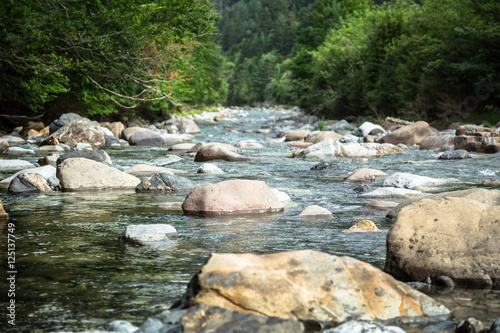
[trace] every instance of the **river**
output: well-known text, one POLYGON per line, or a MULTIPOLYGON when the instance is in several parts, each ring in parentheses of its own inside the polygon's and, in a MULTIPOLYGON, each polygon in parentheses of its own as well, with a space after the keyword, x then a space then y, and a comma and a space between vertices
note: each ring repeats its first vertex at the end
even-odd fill
MULTIPOLYGON (((472 154, 473 159, 453 161, 436 160, 436 152, 409 148, 402 154, 370 159, 335 159, 336 168, 324 171, 311 170, 320 160, 285 158, 295 150, 288 142, 271 143, 269 139, 278 133, 256 134, 256 130, 271 119, 276 119, 289 113, 270 109, 260 109, 233 114, 231 120, 213 123, 198 122, 203 134, 194 135, 196 141, 214 141, 234 144, 247 139, 258 139, 265 147, 260 149, 243 149, 242 155, 252 157, 251 161, 230 162, 214 161, 224 174, 196 174, 199 165, 188 154, 168 152, 171 142, 162 147, 110 147, 105 149, 115 163, 125 167, 143 163, 184 170, 189 173, 183 175, 202 186, 229 179, 252 179, 265 181, 270 187, 287 193, 293 201, 282 213, 274 214, 221 217, 192 217, 158 208, 160 203, 184 200, 184 195, 154 195, 115 191, 84 193, 59 193, 30 196, 11 196, 3 188, 0 197, 10 217, 9 222, 15 224, 16 279, 15 284, 16 326, 4 325, 8 286, 5 277, 1 282, 2 326, 9 332, 39 332, 80 331, 102 327, 114 319, 123 319, 138 325, 149 316, 169 307, 182 295, 189 280, 201 267, 211 253, 266 253, 303 249, 313 249, 336 255, 347 255, 383 268, 385 261, 385 239, 392 221, 359 209, 371 199, 360 199, 353 189, 358 185, 344 182, 341 175, 363 167, 378 169, 387 173, 404 172, 450 180, 432 191, 434 193, 482 186, 482 181, 500 174, 500 155, 472 154), (128 224, 168 223, 177 229, 179 237, 175 244, 163 249, 140 248, 123 245, 117 238, 128 224), (333 211, 334 219, 305 221, 294 217, 312 203, 333 211), (377 233, 347 233, 341 232, 362 219, 372 219, 382 231, 377 233), (167 154, 180 156, 182 160, 173 164, 164 165, 167 154)), ((430 294, 453 310, 457 320, 474 317, 489 325, 500 316, 500 295, 498 291, 458 289, 448 294, 430 294)), ((5 257, 7 225, 5 221, 1 226, 2 274, 6 273, 7 262, 5 257)), ((29 161, 34 162, 40 157, 29 157, 29 161)), ((0 173, 2 180, 11 174, 0 173)), ((371 185, 380 186, 380 180, 371 185)), ((0 158, 13 158, 1 154, 0 158)))

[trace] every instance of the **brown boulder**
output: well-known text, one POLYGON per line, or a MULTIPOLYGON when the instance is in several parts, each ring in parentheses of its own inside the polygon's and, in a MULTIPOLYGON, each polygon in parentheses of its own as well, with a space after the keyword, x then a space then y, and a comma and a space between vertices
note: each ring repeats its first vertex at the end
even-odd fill
POLYGON ((248 213, 255 213, 276 212, 284 210, 284 206, 268 186, 263 181, 245 180, 229 180, 198 188, 190 192, 187 196, 182 206, 184 213, 189 214, 206 214, 210 215, 248 213))
MULTIPOLYGON (((465 125, 457 128, 456 132, 456 136, 454 141, 455 149, 464 149, 470 151, 482 153, 486 152, 486 147, 493 145, 500 144, 500 130, 493 128, 488 128, 476 126, 469 125, 465 125)), ((488 152, 490 152, 490 148, 488 148, 488 152)))
POLYGON ((426 138, 433 135, 431 128, 427 122, 419 121, 414 123, 400 128, 391 133, 384 136, 377 142, 381 143, 402 144, 409 146, 412 146, 416 144, 420 144, 421 141, 426 138))
POLYGON ((251 160, 251 158, 245 157, 236 152, 231 150, 223 145, 216 143, 212 144, 208 144, 201 147, 197 152, 194 159, 195 162, 205 162, 214 160, 237 161, 244 161, 251 160))
POLYGON ((446 146, 453 146, 454 144, 455 135, 450 134, 447 134, 443 135, 436 135, 430 136, 424 139, 420 142, 420 149, 425 150, 431 150, 440 149, 446 146))
POLYGON ((317 132, 313 132, 310 134, 304 139, 306 142, 317 143, 329 138, 335 139, 339 139, 343 137, 343 135, 336 133, 338 132, 332 131, 315 131, 317 132))
POLYGON ((354 171, 346 175, 344 175, 344 180, 347 182, 361 183, 364 182, 372 182, 379 178, 385 178, 389 176, 388 174, 382 171, 374 169, 366 168, 362 168, 354 171))
POLYGON ((384 271, 401 280, 412 281, 424 281, 428 276, 432 279, 442 276, 449 276, 457 285, 500 288, 500 243, 497 237, 500 232, 500 206, 490 206, 474 200, 454 197, 448 197, 434 200, 425 198, 402 209, 399 213, 387 236, 387 253, 384 271))
POLYGON ((286 136, 285 141, 300 141, 302 140, 310 134, 310 131, 308 130, 290 130, 285 132, 284 131, 285 138, 286 136))
POLYGON ((398 281, 369 264, 349 257, 339 257, 311 250, 303 250, 263 255, 245 254, 213 254, 203 268, 191 281, 183 298, 177 305, 184 308, 202 304, 224 308, 248 314, 258 314, 286 319, 297 319, 318 328, 331 327, 353 319, 385 321, 401 319, 418 319, 443 320, 451 315, 446 308, 427 296, 398 281))
POLYGON ((113 122, 111 123, 106 123, 105 126, 107 128, 111 131, 116 138, 121 138, 123 132, 125 128, 125 125, 121 122, 113 122))
POLYGON ((373 221, 369 220, 362 220, 357 223, 346 230, 343 231, 345 232, 376 232, 380 231, 373 221))

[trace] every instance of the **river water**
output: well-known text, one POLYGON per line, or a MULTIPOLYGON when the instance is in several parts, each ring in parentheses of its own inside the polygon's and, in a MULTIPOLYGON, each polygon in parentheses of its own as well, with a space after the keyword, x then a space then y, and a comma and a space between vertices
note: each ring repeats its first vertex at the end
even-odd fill
MULTIPOLYGON (((105 148, 115 164, 125 167, 143 163, 185 170, 185 176, 202 186, 229 179, 252 179, 265 181, 270 187, 287 193, 293 201, 282 213, 223 217, 194 217, 158 208, 160 203, 184 201, 184 195, 150 195, 115 191, 87 193, 59 193, 31 196, 12 196, 1 190, 0 197, 15 226, 16 268, 17 272, 15 284, 16 326, 6 325, 7 290, 6 275, 6 223, 0 226, 0 243, 2 247, 2 273, 0 303, 2 318, 1 326, 8 332, 39 332, 80 331, 101 327, 115 319, 127 320, 138 325, 148 317, 169 307, 182 295, 189 280, 200 269, 211 253, 266 253, 303 249, 312 249, 336 255, 347 255, 383 268, 385 261, 385 239, 392 222, 383 216, 360 210, 371 199, 360 199, 354 189, 357 185, 344 182, 341 175, 365 166, 389 173, 404 172, 450 180, 447 184, 430 191, 435 193, 482 186, 482 181, 500 175, 500 155, 472 154, 473 159, 454 161, 437 160, 435 152, 409 148, 401 155, 389 155, 374 159, 335 159, 336 168, 325 171, 310 170, 321 160, 291 159, 284 157, 296 150, 287 143, 271 143, 269 139, 277 134, 243 133, 243 130, 256 130, 269 121, 290 114, 282 110, 249 110, 232 115, 232 120, 214 123, 198 122, 203 134, 195 135, 195 141, 214 141, 232 144, 248 139, 257 139, 265 146, 261 149, 243 149, 242 155, 255 158, 251 161, 239 162, 214 161, 226 173, 213 175, 195 173, 200 165, 185 153, 173 153, 167 150, 173 143, 161 148, 141 147, 105 148), (168 223, 177 229, 179 237, 175 244, 163 249, 142 248, 125 246, 117 238, 128 224, 168 223), (333 211, 334 219, 305 220, 294 217, 312 203, 333 211), (373 233, 347 233, 341 232, 362 219, 373 220, 383 232, 373 233), (180 156, 182 160, 173 164, 163 165, 168 154, 180 156)), ((489 325, 500 316, 500 293, 496 291, 460 289, 448 294, 430 293, 453 311, 457 320, 474 317, 489 325)), ((0 158, 13 158, 1 154, 0 158)), ((27 159, 34 162, 38 157, 27 159)), ((378 181, 372 187, 382 184, 378 181)), ((389 199, 398 202, 402 199, 389 199)))

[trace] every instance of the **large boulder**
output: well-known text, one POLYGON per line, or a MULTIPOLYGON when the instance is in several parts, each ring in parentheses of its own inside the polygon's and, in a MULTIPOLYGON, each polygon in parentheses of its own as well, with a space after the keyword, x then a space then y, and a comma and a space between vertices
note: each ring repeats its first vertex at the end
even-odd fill
POLYGON ((464 149, 468 151, 483 153, 486 152, 486 147, 490 145, 500 144, 500 130, 495 128, 488 128, 476 126, 468 125, 459 126, 456 131, 456 136, 454 140, 455 149, 464 149))
POLYGON ((452 197, 465 198, 472 199, 491 206, 500 205, 500 190, 489 190, 482 188, 472 188, 474 189, 458 190, 459 191, 444 192, 436 194, 428 195, 424 197, 410 197, 406 199, 400 203, 386 214, 388 218, 395 218, 399 214, 400 210, 407 206, 412 204, 424 198, 431 199, 438 199, 448 197, 452 197))
POLYGON ((33 194, 40 193, 53 192, 53 190, 49 184, 46 178, 37 173, 19 173, 10 183, 8 189, 8 194, 33 194))
POLYGON ((191 281, 182 299, 176 306, 186 308, 202 304, 219 307, 247 314, 258 314, 286 319, 297 319, 314 327, 319 331, 323 328, 334 326, 353 319, 362 320, 391 321, 400 320, 443 320, 451 315, 446 308, 427 296, 398 281, 369 264, 349 257, 341 257, 310 250, 303 250, 263 255, 245 254, 212 254, 208 261, 191 281))
POLYGON ((164 142, 164 140, 161 134, 155 132, 153 131, 148 130, 144 131, 139 131, 135 133, 129 137, 128 141, 130 145, 143 146, 151 146, 162 147, 164 142))
POLYGON ((403 144, 407 146, 412 146, 416 144, 420 144, 422 140, 434 134, 431 129, 430 125, 426 122, 422 121, 419 121, 414 123, 400 128, 384 136, 377 141, 380 143, 403 144))
POLYGON ((135 187, 140 183, 140 179, 136 177, 123 172, 117 169, 95 161, 85 158, 72 158, 64 161, 57 167, 57 175, 61 183, 61 187, 63 191, 72 191, 107 190, 135 190, 135 187))
POLYGON ((436 199, 423 199, 402 209, 399 213, 387 236, 387 253, 384 271, 403 281, 423 281, 428 277, 434 279, 440 276, 450 277, 457 285, 500 288, 500 243, 497 237, 500 232, 500 206, 489 206, 475 200, 453 197, 436 199))
POLYGON ((55 145, 60 143, 64 143, 73 149, 78 143, 90 143, 95 150, 105 145, 106 135, 99 123, 92 121, 86 118, 81 118, 83 119, 75 120, 63 126, 46 138, 43 142, 43 144, 55 145))
POLYGON ((73 113, 68 113, 61 115, 58 119, 54 120, 49 126, 49 134, 53 134, 54 133, 61 128, 69 124, 74 121, 83 119, 83 117, 77 114, 73 113))
POLYGON ((177 176, 170 172, 161 172, 154 175, 148 179, 145 179, 140 182, 134 190, 138 193, 187 193, 196 188, 198 188, 198 185, 192 181, 188 179, 183 177, 177 176))
POLYGON ((216 143, 212 144, 208 144, 201 147, 197 152, 194 159, 195 162, 204 162, 216 160, 235 161, 244 161, 251 160, 251 158, 245 157, 221 144, 216 143))
POLYGON ((254 213, 275 212, 284 210, 284 205, 264 182, 251 180, 228 180, 211 185, 200 187, 190 192, 187 196, 182 206, 184 213, 189 214, 215 215, 222 214, 254 213))
POLYGON ((155 132, 149 129, 143 127, 133 126, 132 127, 128 127, 123 130, 122 133, 122 137, 127 141, 129 141, 130 137, 135 134, 139 132, 143 132, 143 131, 147 132, 151 132, 155 133, 155 132))
POLYGON ((452 147, 454 144, 455 135, 449 134, 444 134, 440 135, 436 135, 430 136, 424 139, 420 142, 420 149, 425 150, 430 150, 441 149, 449 147, 452 147))
POLYGON ((334 131, 315 131, 306 136, 307 137, 303 140, 307 142, 314 143, 312 144, 318 143, 329 138, 335 139, 339 139, 343 137, 344 136, 334 131))

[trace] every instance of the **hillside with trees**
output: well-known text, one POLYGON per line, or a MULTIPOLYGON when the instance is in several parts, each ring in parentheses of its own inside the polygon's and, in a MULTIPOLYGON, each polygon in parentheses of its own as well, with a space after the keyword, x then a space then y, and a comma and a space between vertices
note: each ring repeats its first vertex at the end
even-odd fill
POLYGON ((339 1, 333 0, 300 1, 294 0, 254 0, 224 1, 214 1, 221 14, 219 42, 232 70, 229 80, 228 105, 282 104, 297 105, 312 113, 330 118, 344 117, 348 115, 377 117, 398 116, 412 119, 445 120, 460 116, 464 120, 475 117, 493 121, 498 118, 500 95, 500 3, 493 0, 382 1, 358 0, 339 1))
POLYGON ((1 1, 0 9, 0 113, 28 113, 36 111, 46 111, 52 108, 67 108, 89 114, 106 114, 114 112, 128 112, 141 108, 151 110, 174 109, 181 105, 208 104, 222 103, 226 98, 226 82, 221 76, 223 61, 215 41, 217 29, 213 26, 218 16, 209 0, 97 0, 89 1, 53 0, 24 0, 20 1, 1 1))
POLYGON ((175 111, 183 107, 226 105, 297 105, 307 112, 328 118, 339 118, 347 116, 374 117, 396 116, 411 119, 440 120, 481 118, 494 123, 500 113, 500 2, 493 0, 229 0, 98 0, 88 1, 56 0, 25 0, 0 2, 0 106, 3 114, 27 114, 55 110, 100 115, 120 113, 175 111))

